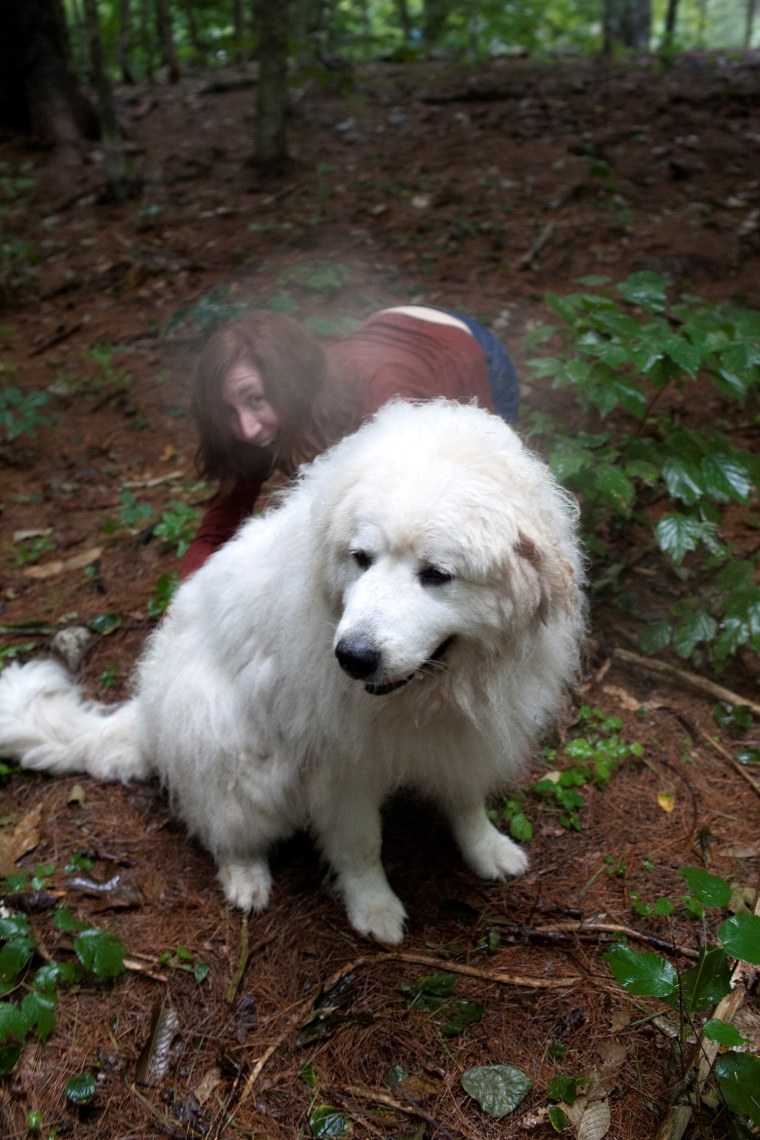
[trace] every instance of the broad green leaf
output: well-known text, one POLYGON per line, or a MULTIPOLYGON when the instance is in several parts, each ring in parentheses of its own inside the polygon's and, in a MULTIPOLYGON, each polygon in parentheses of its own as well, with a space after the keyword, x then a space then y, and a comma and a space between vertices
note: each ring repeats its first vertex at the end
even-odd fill
POLYGON ((680 336, 671 336, 665 340, 665 350, 669 358, 681 368, 690 374, 694 376, 702 364, 702 353, 697 346, 680 336))
POLYGON ((680 1001, 677 994, 667 1001, 677 1009, 681 1004, 685 1011, 690 1013, 711 1008, 730 992, 730 970, 727 957, 723 949, 719 947, 701 948, 698 963, 680 976, 680 1001))
POLYGON ((683 658, 689 658, 698 644, 714 641, 718 628, 717 623, 711 615, 703 611, 688 611, 682 608, 679 612, 679 620, 675 628, 674 635, 672 641, 674 649, 683 658))
POLYGON ((94 929, 87 929, 81 933, 74 943, 74 949, 82 964, 98 977, 109 978, 115 977, 123 972, 126 949, 118 937, 106 931, 94 929))
POLYGON ((0 1002, 0 1043, 5 1044, 11 1039, 21 1043, 25 1039, 27 1028, 19 1008, 14 1004, 6 1002, 0 1002))
POLYGON ((34 952, 35 946, 33 938, 27 935, 20 935, 7 942, 0 950, 0 978, 10 982, 14 981, 31 959, 34 952))
POLYGON ((617 291, 630 303, 639 305, 648 310, 658 312, 664 308, 667 300, 667 290, 666 283, 663 277, 651 271, 641 271, 630 275, 626 280, 616 286, 617 291))
POLYGON ((557 1105, 551 1105, 548 1110, 548 1119, 555 1132, 562 1133, 569 1127, 569 1121, 567 1116, 561 1107, 557 1105))
POLYGON ((24 997, 21 1006, 21 1013, 27 1029, 34 1032, 43 1041, 47 1040, 55 1025, 55 1013, 57 1005, 57 999, 51 998, 33 990, 24 997))
POLYGON ((512 1065, 496 1064, 475 1067, 468 1070, 461 1076, 461 1085, 468 1094, 477 1101, 484 1112, 493 1117, 499 1119, 515 1110, 532 1088, 532 1081, 524 1071, 512 1065))
POLYGON ((752 492, 752 480, 746 466, 736 454, 715 452, 703 457, 700 466, 705 494, 720 502, 732 499, 741 502, 747 502, 752 492))
MULTIPOLYGON (((680 564, 687 553, 694 550, 704 537, 706 524, 697 518, 674 512, 661 518, 656 525, 655 531, 659 545, 663 552, 669 555, 676 564, 680 564)), ((712 527, 713 533, 716 528, 712 527)))
POLYGON ((83 1105, 89 1103, 92 1099, 96 1090, 96 1082, 94 1076, 88 1072, 80 1072, 66 1082, 66 1095, 71 1102, 77 1105, 83 1105))
POLYGON ((715 1062, 714 1071, 722 1095, 729 1109, 734 1112, 747 1117, 756 1125, 760 1125, 760 1058, 756 1055, 731 1051, 719 1056, 715 1062))
POLYGON ((607 962, 617 982, 631 994, 665 998, 669 998, 677 991, 678 977, 676 970, 669 961, 649 951, 639 952, 623 945, 618 945, 603 955, 607 962))
POLYGON ((344 1137, 350 1136, 352 1132, 351 1124, 336 1108, 326 1105, 319 1105, 309 1113, 309 1125, 312 1136, 325 1140, 325 1138, 344 1137))
POLYGON ((727 906, 730 901, 732 892, 730 884, 725 880, 700 868, 683 866, 678 871, 679 875, 685 880, 689 890, 703 905, 715 908, 722 908, 727 906))
POLYGON ((699 465, 679 455, 673 455, 665 460, 662 467, 662 476, 670 496, 680 500, 688 505, 692 505, 700 500, 704 492, 699 465))
POLYGON ((760 916, 753 914, 739 914, 731 917, 722 924, 718 931, 718 935, 727 953, 736 958, 754 965, 760 965, 760 916))
POLYGON ((485 1013, 485 1009, 480 1003, 464 999, 456 999, 446 1004, 443 1011, 447 1019, 440 1029, 443 1035, 448 1037, 459 1036, 469 1025, 479 1022, 485 1013))
POLYGON ((618 513, 627 514, 635 497, 635 486, 622 469, 616 466, 603 462, 598 464, 596 471, 596 482, 597 488, 602 497, 613 506, 618 513))
POLYGON ((87 622, 87 628, 101 636, 108 636, 121 627, 123 618, 119 615, 114 613, 103 613, 94 617, 87 622))
POLYGON ((76 915, 67 907, 61 907, 56 911, 53 919, 53 923, 57 928, 65 933, 79 933, 87 928, 87 923, 76 915))
POLYGON ((670 643, 672 635, 672 625, 667 621, 661 620, 649 623, 641 628, 638 635, 639 645, 643 653, 654 656, 670 643))
POLYGON ((704 1023, 704 1033, 708 1040, 714 1041, 726 1047, 738 1047, 746 1043, 746 1041, 735 1027, 729 1023, 724 1022, 718 1018, 713 1018, 704 1023))

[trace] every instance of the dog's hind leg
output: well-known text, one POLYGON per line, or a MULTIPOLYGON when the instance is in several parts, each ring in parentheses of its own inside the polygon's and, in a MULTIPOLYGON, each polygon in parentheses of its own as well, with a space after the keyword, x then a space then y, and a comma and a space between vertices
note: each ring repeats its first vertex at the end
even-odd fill
POLYGON ((528 858, 520 847, 501 832, 489 821, 483 801, 469 802, 459 800, 455 805, 450 803, 443 806, 451 824, 454 835, 468 865, 482 878, 499 880, 522 873, 528 867, 528 858))

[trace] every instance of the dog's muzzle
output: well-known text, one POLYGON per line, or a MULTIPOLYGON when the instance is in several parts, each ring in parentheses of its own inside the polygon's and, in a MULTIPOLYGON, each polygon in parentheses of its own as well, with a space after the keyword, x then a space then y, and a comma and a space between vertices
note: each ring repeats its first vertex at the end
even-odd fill
POLYGON ((369 641, 362 639, 342 639, 335 648, 335 653, 341 667, 352 678, 365 681, 364 690, 371 695, 380 696, 387 695, 405 686, 411 681, 420 677, 444 656, 454 639, 452 635, 442 642, 426 661, 413 673, 396 681, 377 683, 365 679, 380 671, 382 664, 382 656, 379 650, 369 641))

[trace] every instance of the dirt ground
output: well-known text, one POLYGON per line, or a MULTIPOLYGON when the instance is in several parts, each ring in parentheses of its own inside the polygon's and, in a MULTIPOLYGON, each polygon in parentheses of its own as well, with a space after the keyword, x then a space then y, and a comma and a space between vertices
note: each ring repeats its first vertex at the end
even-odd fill
MULTIPOLYGON (((643 63, 507 61, 476 69, 380 64, 298 86, 291 125, 292 168, 279 179, 263 178, 250 164, 253 91, 245 72, 190 75, 174 88, 120 90, 119 108, 142 195, 122 205, 102 200, 102 167, 94 147, 73 167, 17 140, 0 144, 4 174, 27 165, 35 183, 15 204, 4 229, 31 245, 4 278, 1 346, 3 383, 48 391, 56 423, 1 447, 2 511, 0 594, 2 645, 25 655, 45 650, 56 630, 102 619, 80 669, 91 692, 111 702, 125 695, 131 666, 154 622, 149 609, 159 577, 176 569, 176 556, 140 520, 114 528, 126 490, 161 513, 172 499, 199 505, 207 492, 195 483, 187 382, 204 315, 232 301, 289 304, 298 315, 334 323, 412 298, 461 309, 495 325, 521 366, 524 335, 546 317, 545 291, 568 292, 580 276, 656 269, 688 293, 760 307, 760 60, 688 56, 664 73, 643 63)), ((30 1110, 42 1114, 39 1134, 99 1138, 256 1136, 273 1140, 305 1136, 480 1138, 554 1135, 546 1114, 549 1084, 558 1074, 599 1078, 614 1140, 655 1136, 677 1086, 671 1031, 651 999, 630 997, 614 980, 602 954, 623 926, 636 949, 663 949, 680 968, 723 918, 643 917, 632 908, 635 897, 678 899, 686 892, 677 868, 697 865, 752 891, 760 873, 757 794, 733 760, 738 745, 759 747, 757 726, 738 737, 714 724, 713 700, 659 680, 612 655, 636 630, 601 601, 594 604, 588 674, 575 699, 622 719, 624 740, 643 745, 643 757, 626 760, 605 789, 585 788, 580 831, 569 830, 533 795, 525 799, 534 827, 528 875, 506 886, 479 883, 463 866, 445 829, 425 806, 401 801, 388 807, 384 862, 410 914, 407 940, 396 953, 363 941, 350 930, 305 837, 277 852, 273 901, 264 915, 245 920, 225 907, 210 858, 186 839, 157 789, 13 775, 5 787, 0 836, 25 833, 19 868, 49 867, 44 889, 88 922, 117 934, 127 947, 130 968, 117 979, 62 990, 53 1033, 45 1044, 29 1041, 12 1075, 0 1082, 0 1134, 24 1138, 30 1110), (484 1113, 459 1085, 465 1069, 495 1063, 519 1065, 534 1085, 518 1110, 498 1121, 484 1113), (439 970, 454 973, 456 997, 481 1003, 482 1019, 449 1037, 441 1012, 409 1004, 404 988, 439 970), (66 1081, 84 1070, 96 1075, 95 1098, 79 1108, 65 1094, 66 1081), (150 1066, 137 1063, 151 1036, 151 1015, 163 1009, 163 1038, 150 1066), (94 860, 88 871, 66 870, 77 852, 94 860), (338 1114, 319 1125, 314 1111, 327 1104, 338 1114), (209 966, 200 982, 188 965, 209 966)), ((71 941, 29 897, 40 958, 71 956, 71 941)), ((757 663, 745 659, 721 680, 749 701, 759 701, 757 663)), ((702 1107, 685 1135, 728 1137, 726 1116, 702 1107)), ((538 385, 526 387, 525 408, 549 410, 553 392, 538 385)), ((524 788, 547 768, 539 755, 524 788)))

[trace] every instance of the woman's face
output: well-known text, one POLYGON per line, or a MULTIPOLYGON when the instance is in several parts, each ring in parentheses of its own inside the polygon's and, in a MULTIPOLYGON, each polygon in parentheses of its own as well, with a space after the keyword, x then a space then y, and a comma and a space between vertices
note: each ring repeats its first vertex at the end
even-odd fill
POLYGON ((230 430, 237 440, 270 449, 276 441, 280 425, 279 418, 265 394, 261 375, 253 365, 243 363, 234 367, 227 373, 222 386, 222 398, 229 411, 230 430))

